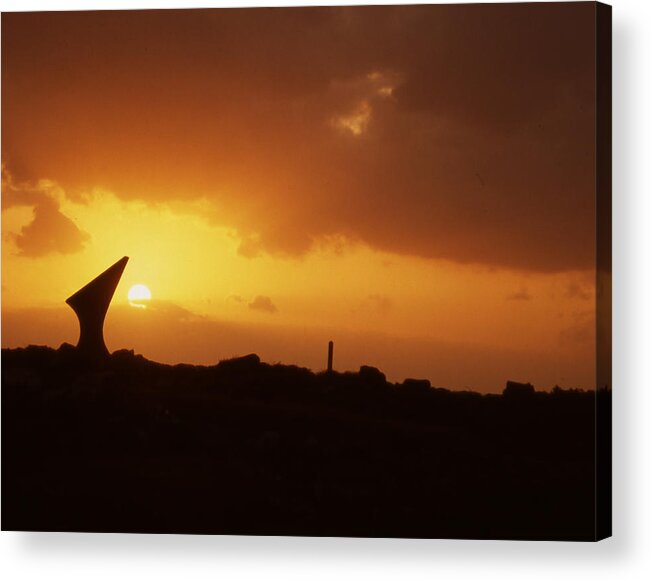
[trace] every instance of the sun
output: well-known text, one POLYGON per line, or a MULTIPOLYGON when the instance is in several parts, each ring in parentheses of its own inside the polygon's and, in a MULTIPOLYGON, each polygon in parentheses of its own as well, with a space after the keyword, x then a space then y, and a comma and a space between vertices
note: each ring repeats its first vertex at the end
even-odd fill
POLYGON ((146 302, 151 300, 152 297, 151 292, 148 287, 143 284, 136 284, 131 287, 128 292, 128 300, 130 305, 141 308, 146 308, 146 302))

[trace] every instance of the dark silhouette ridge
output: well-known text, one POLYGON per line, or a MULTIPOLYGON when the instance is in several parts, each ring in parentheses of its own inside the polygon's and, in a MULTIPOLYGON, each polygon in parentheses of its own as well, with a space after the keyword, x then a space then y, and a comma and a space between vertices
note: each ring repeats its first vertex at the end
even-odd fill
POLYGON ((67 299, 66 303, 73 309, 79 320, 80 334, 77 346, 78 353, 88 360, 98 360, 106 357, 110 354, 104 342, 103 331, 103 326, 106 314, 115 291, 129 258, 125 256, 67 299))
POLYGON ((604 410, 610 409, 610 390, 588 391, 556 388, 550 392, 506 390, 503 395, 451 391, 415 380, 393 385, 378 369, 363 365, 358 372, 314 372, 297 366, 264 364, 255 353, 209 366, 157 364, 124 349, 106 357, 100 367, 80 367, 74 346, 64 344, 58 350, 42 347, 2 350, 2 529, 13 530, 133 532, 394 537, 595 540, 595 402, 604 410))
POLYGON ((530 383, 522 383, 509 380, 506 384, 503 394, 505 397, 524 398, 530 397, 534 395, 535 391, 534 386, 530 383))

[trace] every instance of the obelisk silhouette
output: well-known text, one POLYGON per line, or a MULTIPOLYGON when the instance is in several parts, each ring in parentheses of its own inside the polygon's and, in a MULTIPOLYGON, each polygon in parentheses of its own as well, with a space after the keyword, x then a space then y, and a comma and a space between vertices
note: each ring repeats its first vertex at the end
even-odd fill
POLYGON ((129 258, 125 256, 67 299, 66 303, 73 309, 79 319, 80 333, 77 349, 80 353, 89 358, 96 359, 108 356, 109 352, 105 344, 103 334, 103 326, 105 317, 116 288, 129 258))

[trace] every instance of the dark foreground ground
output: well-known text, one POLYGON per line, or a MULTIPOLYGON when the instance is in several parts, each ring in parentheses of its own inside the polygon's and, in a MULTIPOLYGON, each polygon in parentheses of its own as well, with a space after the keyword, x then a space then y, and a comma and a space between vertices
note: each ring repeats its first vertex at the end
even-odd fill
MULTIPOLYGON (((263 364, 254 356, 206 367, 160 365, 121 350, 99 367, 80 366, 73 348, 64 344, 59 350, 40 347, 2 351, 2 530, 20 530, 398 537, 595 540, 595 393, 556 389, 552 394, 510 388, 503 396, 456 392, 415 383, 402 385, 387 384, 379 371, 368 368, 353 374, 316 374, 297 367, 263 364)), ((598 392, 599 413, 609 416, 610 392, 598 392)))

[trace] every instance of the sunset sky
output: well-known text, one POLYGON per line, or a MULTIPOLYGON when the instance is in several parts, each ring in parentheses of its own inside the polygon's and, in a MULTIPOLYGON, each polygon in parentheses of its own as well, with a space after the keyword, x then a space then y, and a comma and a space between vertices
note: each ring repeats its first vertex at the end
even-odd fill
POLYGON ((211 364, 224 358, 256 351, 264 361, 325 368, 328 339, 335 341, 335 368, 356 371, 362 363, 379 367, 391 381, 423 376, 438 386, 500 392, 507 379, 532 382, 538 387, 594 387, 595 333, 595 6, 591 3, 49 13, 2 14, 2 347, 77 342, 77 318, 63 300, 124 255, 131 257, 105 322, 108 349, 131 348, 153 360, 211 364), (128 290, 140 282, 153 294, 146 309, 128 303, 128 290))

